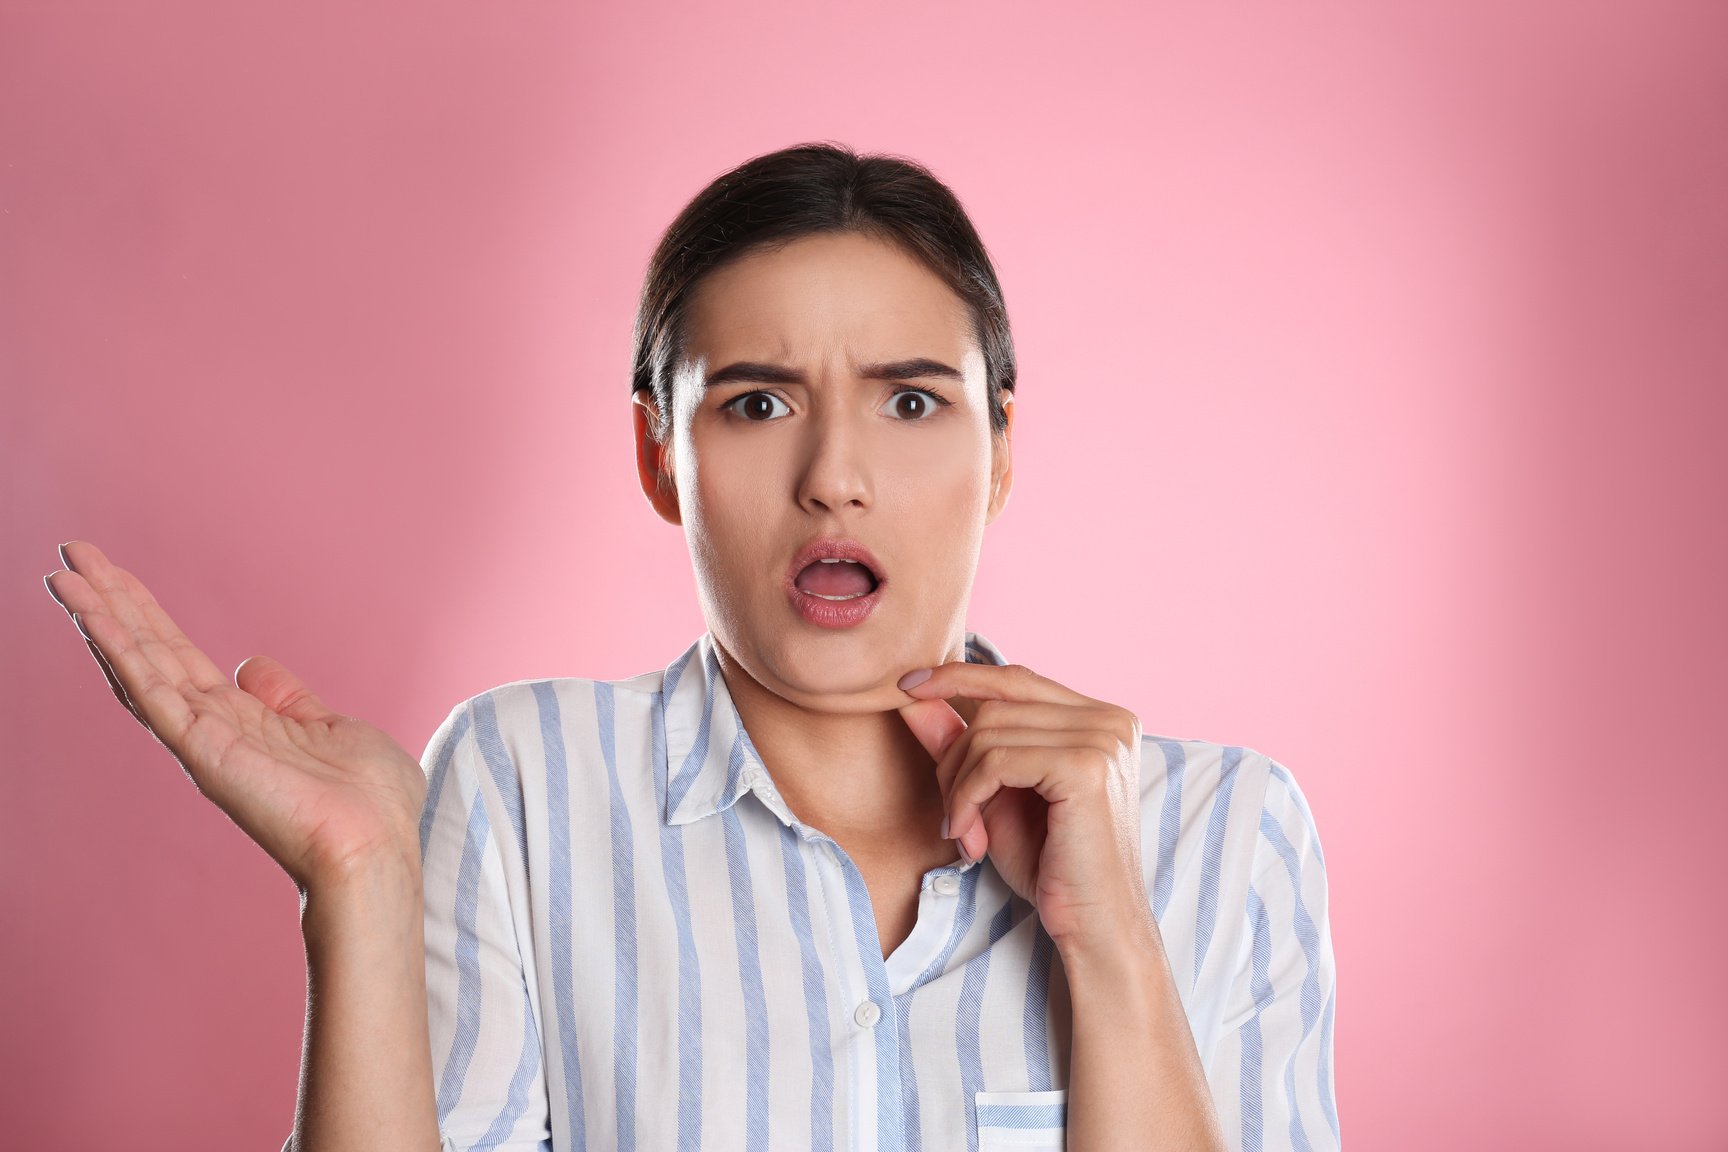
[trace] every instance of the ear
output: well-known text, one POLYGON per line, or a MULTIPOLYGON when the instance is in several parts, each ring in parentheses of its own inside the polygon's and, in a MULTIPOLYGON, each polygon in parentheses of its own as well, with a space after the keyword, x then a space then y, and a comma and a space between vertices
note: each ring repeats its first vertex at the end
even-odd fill
POLYGON ((992 486, 986 523, 990 523, 999 515, 1006 505, 1012 485, 1011 433, 1015 408, 1011 392, 1003 392, 1003 403, 1006 426, 1001 436, 992 435, 992 486))
POLYGON ((661 444, 653 438, 652 431, 660 417, 650 389, 639 389, 632 394, 632 409, 639 480, 645 495, 657 514, 669 523, 678 525, 682 524, 674 476, 671 446, 661 444))

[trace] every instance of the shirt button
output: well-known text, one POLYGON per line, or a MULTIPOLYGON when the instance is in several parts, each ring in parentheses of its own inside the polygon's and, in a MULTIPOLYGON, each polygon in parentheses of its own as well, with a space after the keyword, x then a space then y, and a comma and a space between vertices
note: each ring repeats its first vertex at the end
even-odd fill
POLYGON ((960 885, 959 878, 952 874, 943 874, 934 879, 933 886, 936 892, 942 895, 954 895, 959 891, 960 885))
POLYGON ((853 1016, 857 1024, 866 1028, 873 1027, 880 1018, 881 1012, 876 1003, 868 1000, 858 1005, 853 1016))

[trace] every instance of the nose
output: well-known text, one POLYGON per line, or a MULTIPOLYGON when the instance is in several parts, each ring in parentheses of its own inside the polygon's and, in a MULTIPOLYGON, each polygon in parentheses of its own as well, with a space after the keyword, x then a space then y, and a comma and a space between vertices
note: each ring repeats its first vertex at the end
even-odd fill
POLYGON ((845 413, 831 409, 807 420, 805 427, 808 438, 806 462, 800 478, 798 497, 800 505, 808 511, 834 513, 849 509, 866 509, 873 501, 873 486, 867 459, 867 438, 845 413))

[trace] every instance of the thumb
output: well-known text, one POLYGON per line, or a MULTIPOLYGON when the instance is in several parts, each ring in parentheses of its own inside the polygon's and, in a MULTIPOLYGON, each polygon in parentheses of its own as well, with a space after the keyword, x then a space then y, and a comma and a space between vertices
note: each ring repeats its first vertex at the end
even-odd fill
POLYGON ((933 759, 939 764, 949 748, 967 728, 966 722, 944 697, 916 700, 897 709, 902 718, 933 759))
POLYGON ((276 660, 267 656, 254 656, 242 662, 235 671, 236 685, 275 712, 297 721, 306 722, 331 719, 335 715, 297 676, 276 660))

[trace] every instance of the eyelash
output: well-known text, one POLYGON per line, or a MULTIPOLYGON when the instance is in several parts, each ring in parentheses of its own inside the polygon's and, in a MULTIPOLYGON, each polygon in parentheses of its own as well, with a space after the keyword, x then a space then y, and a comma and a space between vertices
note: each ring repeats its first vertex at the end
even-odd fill
MULTIPOLYGON (((940 392, 930 387, 901 387, 890 396, 890 404, 900 396, 910 393, 928 395, 934 400, 938 409, 951 406, 951 401, 940 392)), ((721 404, 720 408, 737 414, 737 405, 744 399, 757 395, 768 395, 785 402, 784 398, 773 392, 765 389, 757 389, 749 392, 742 393, 721 404)), ((916 419, 896 421, 906 423, 916 423, 931 419, 929 414, 916 419)), ((751 420, 745 417, 738 417, 746 422, 761 423, 773 422, 770 420, 751 420)))

